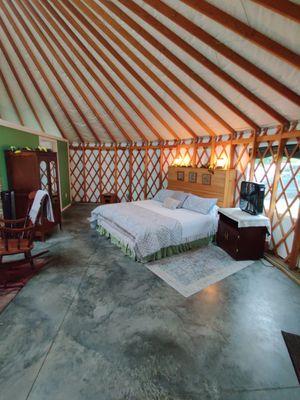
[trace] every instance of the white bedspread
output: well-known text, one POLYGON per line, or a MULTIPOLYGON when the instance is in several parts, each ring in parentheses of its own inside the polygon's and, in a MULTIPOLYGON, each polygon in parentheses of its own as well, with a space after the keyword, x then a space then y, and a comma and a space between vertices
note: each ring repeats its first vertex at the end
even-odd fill
POLYGON ((216 210, 207 216, 196 212, 183 209, 170 210, 164 207, 162 203, 154 200, 146 200, 129 203, 102 205, 93 210, 90 220, 92 227, 101 226, 113 236, 132 249, 135 253, 138 259, 145 257, 154 253, 162 248, 174 245, 182 244, 207 237, 215 233, 217 229, 217 214, 216 210))
POLYGON ((180 208, 180 209, 171 210, 163 206, 163 203, 153 200, 145 200, 143 201, 136 201, 135 203, 140 206, 153 211, 160 214, 168 217, 175 218, 182 226, 182 237, 184 240, 184 242, 195 240, 208 236, 212 234, 216 233, 218 220, 216 214, 217 214, 215 209, 211 214, 205 215, 192 211, 180 208), (192 238, 197 237, 197 239, 192 238))

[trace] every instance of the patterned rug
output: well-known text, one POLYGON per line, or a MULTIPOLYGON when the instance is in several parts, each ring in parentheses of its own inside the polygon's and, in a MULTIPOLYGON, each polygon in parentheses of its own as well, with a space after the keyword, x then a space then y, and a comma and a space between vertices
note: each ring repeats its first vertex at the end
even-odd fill
POLYGON ((35 263, 35 267, 33 270, 28 263, 18 267, 13 267, 1 266, 0 269, 0 314, 4 309, 15 297, 18 293, 34 275, 36 275, 45 265, 45 259, 37 259, 33 262, 35 263))
POLYGON ((207 287, 239 271, 253 263, 253 260, 241 261, 236 261, 220 248, 211 244, 211 245, 168 258, 166 258, 146 264, 147 268, 162 279, 169 285, 185 297, 189 297, 207 287))

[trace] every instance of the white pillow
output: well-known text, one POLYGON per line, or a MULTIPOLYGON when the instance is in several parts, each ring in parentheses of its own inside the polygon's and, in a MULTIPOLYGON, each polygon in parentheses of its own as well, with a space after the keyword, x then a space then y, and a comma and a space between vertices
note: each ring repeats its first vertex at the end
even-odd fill
POLYGON ((205 215, 209 213, 211 209, 215 206, 218 200, 219 199, 213 198, 203 198, 195 195, 189 194, 185 201, 184 202, 182 208, 193 211, 201 213, 205 215))
POLYGON ((168 197, 173 197, 171 196, 175 193, 173 192, 175 191, 166 189, 162 189, 157 192, 158 193, 154 196, 153 200, 159 201, 160 202, 164 202, 164 200, 168 197))
POLYGON ((181 205, 181 201, 179 200, 177 200, 171 197, 168 197, 164 200, 163 205, 163 206, 169 209, 173 210, 177 208, 181 205))
POLYGON ((175 191, 173 195, 171 197, 175 199, 180 201, 180 205, 176 208, 181 208, 188 195, 189 194, 181 191, 175 191))

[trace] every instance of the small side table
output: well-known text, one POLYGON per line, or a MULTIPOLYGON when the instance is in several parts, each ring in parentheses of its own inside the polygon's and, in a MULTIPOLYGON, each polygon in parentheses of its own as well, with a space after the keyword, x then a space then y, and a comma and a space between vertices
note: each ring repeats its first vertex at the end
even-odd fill
POLYGON ((224 250, 236 260, 256 260, 264 256, 263 255, 265 246, 266 234, 270 232, 270 219, 262 215, 253 216, 237 208, 219 208, 219 221, 216 239, 217 245, 224 250))
POLYGON ((116 194, 117 193, 103 193, 105 194, 101 194, 100 199, 101 204, 106 204, 119 203, 119 200, 116 194))

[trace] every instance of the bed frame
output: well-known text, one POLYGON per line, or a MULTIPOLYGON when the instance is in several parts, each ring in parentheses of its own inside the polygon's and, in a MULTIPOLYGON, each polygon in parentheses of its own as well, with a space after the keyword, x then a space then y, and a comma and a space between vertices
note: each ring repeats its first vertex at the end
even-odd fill
POLYGON ((180 167, 170 166, 168 170, 168 184, 167 188, 173 190, 178 190, 194 194, 203 197, 214 198, 218 198, 218 207, 233 207, 234 201, 234 192, 236 173, 235 169, 229 169, 225 170, 219 169, 215 169, 212 173, 204 168, 180 167))

